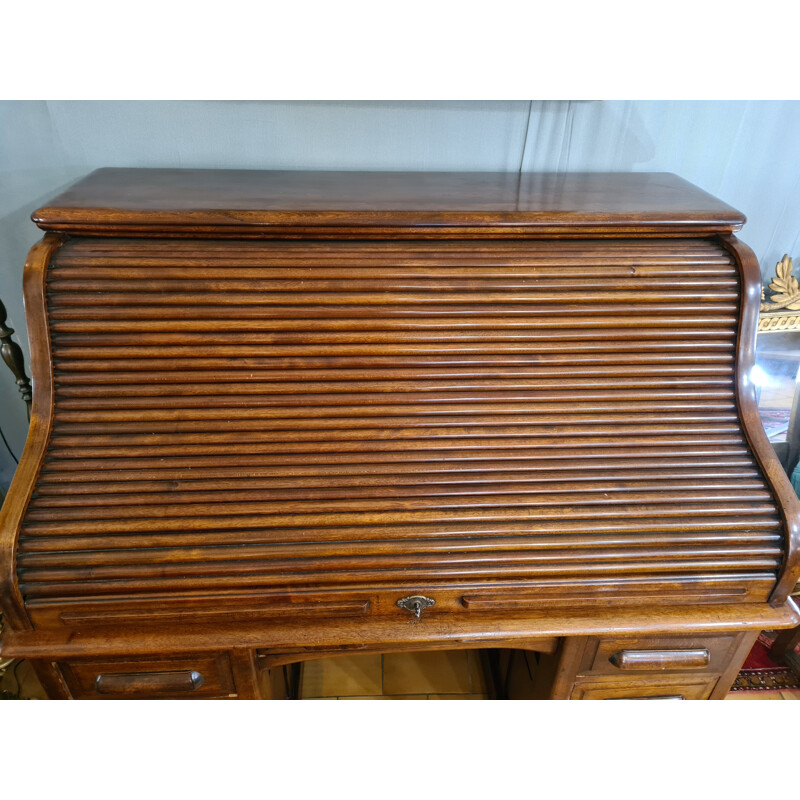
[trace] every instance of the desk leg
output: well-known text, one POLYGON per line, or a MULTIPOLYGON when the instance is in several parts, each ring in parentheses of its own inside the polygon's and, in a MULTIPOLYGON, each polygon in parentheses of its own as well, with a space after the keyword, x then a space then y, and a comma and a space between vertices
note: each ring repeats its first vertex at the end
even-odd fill
POLYGON ((252 651, 235 649, 230 654, 231 665, 238 699, 260 699, 262 694, 259 689, 254 655, 252 651))
POLYGON ((800 641, 800 625, 798 627, 781 631, 775 640, 770 650, 770 656, 777 662, 782 661, 784 657, 792 653, 800 641))

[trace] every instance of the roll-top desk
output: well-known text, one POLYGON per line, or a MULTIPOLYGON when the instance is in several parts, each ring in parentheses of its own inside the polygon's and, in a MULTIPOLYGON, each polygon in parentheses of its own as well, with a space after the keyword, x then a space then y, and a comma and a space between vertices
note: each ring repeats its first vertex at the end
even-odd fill
POLYGON ((735 236, 743 215, 675 176, 664 174, 331 173, 108 169, 95 172, 33 215, 46 235, 31 251, 23 277, 35 384, 29 439, 1 516, 0 587, 7 628, 2 656, 30 658, 51 697, 270 697, 283 666, 348 652, 455 648, 528 649, 541 655, 530 696, 559 698, 724 697, 759 630, 796 625, 798 610, 787 597, 798 576, 798 502, 761 429, 749 380, 761 283, 756 258, 735 236))

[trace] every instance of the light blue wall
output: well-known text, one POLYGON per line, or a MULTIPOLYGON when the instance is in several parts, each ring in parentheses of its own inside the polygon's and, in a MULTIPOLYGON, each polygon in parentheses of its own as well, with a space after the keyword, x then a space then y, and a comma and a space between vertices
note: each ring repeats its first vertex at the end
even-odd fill
MULTIPOLYGON (((100 166, 386 170, 673 171, 743 211, 749 218, 741 236, 756 252, 766 274, 785 252, 800 257, 800 102, 525 101, 491 102, 362 102, 148 101, 30 102, 0 101, 0 292, 27 356, 22 305, 21 274, 26 252, 40 235, 28 218, 31 212, 71 182, 100 166)), ((0 368, 0 425, 18 456, 28 428, 10 373, 0 368)), ((6 484, 13 464, 0 444, 0 486, 6 484)))

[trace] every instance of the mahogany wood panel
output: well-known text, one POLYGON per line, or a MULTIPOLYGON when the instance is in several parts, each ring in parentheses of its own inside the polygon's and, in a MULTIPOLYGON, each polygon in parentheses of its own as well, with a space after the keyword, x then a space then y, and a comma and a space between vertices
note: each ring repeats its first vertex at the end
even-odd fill
POLYGON ((720 700, 726 697, 741 669, 760 632, 751 630, 739 634, 737 647, 728 653, 728 661, 709 699, 720 700))
POLYGON ((800 641, 800 627, 789 629, 783 631, 777 636, 770 649, 770 655, 774 661, 779 662, 787 655, 793 653, 795 649, 800 641))
POLYGON ((737 397, 743 425, 750 445, 775 494, 784 521, 785 541, 785 555, 780 578, 770 598, 771 605, 780 605, 786 601, 800 576, 800 502, 794 489, 778 460, 761 424, 756 402, 755 389, 750 377, 755 361, 755 340, 757 327, 758 305, 761 295, 761 280, 758 262, 751 249, 732 236, 722 240, 724 246, 738 258, 742 275, 743 304, 738 343, 739 361, 737 372, 737 397))
POLYGON ((731 633, 752 632, 753 640, 760 630, 792 627, 800 622, 800 613, 791 601, 777 609, 766 603, 750 604, 725 603, 677 606, 655 595, 633 607, 595 601, 590 605, 547 606, 522 610, 486 611, 476 614, 458 614, 453 607, 413 622, 406 616, 378 616, 355 619, 333 613, 322 618, 264 619, 247 614, 244 619, 208 620, 187 612, 171 624, 156 624, 151 618, 139 619, 132 612, 126 623, 119 619, 108 625, 83 625, 78 636, 71 627, 51 625, 35 631, 6 631, 3 653, 9 657, 51 658, 68 661, 91 655, 107 658, 254 648, 263 653, 290 653, 295 661, 300 653, 327 654, 349 650, 379 652, 384 648, 435 649, 524 647, 533 640, 540 641, 544 637, 566 637, 564 648, 588 636, 655 637, 683 635, 695 637, 695 645, 707 646, 704 640, 731 633))
POLYGON ((316 237, 465 236, 574 235, 590 233, 638 234, 649 232, 705 233, 737 230, 745 222, 742 214, 694 186, 671 174, 580 173, 558 174, 475 173, 277 172, 237 170, 99 169, 34 214, 34 220, 45 229, 75 232, 230 236, 265 235, 316 237))
POLYGON ((24 294, 30 341, 33 388, 31 416, 27 440, 7 496, 0 510, 0 601, 5 618, 13 627, 25 630, 31 628, 15 576, 19 526, 39 473, 50 433, 53 415, 52 388, 52 369, 49 334, 46 323, 45 292, 45 277, 51 256, 62 244, 66 237, 49 233, 31 249, 24 271, 24 294))
POLYGON ((663 636, 641 635, 615 638, 575 637, 565 639, 558 657, 550 696, 554 699, 621 699, 643 697, 682 697, 686 699, 724 699, 758 635, 758 630, 740 631, 721 636, 700 633, 678 636, 663 636), (625 671, 619 667, 618 653, 625 651, 642 654, 664 652, 708 652, 709 662, 691 667, 658 659, 647 671, 625 671))
POLYGON ((59 699, 64 700, 73 699, 68 688, 61 671, 56 664, 50 661, 31 659, 30 662, 39 681, 42 687, 46 692, 49 699, 59 699))

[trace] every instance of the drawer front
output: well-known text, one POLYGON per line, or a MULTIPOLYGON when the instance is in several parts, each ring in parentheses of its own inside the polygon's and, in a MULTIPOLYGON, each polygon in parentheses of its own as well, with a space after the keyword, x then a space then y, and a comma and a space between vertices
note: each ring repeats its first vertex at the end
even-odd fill
POLYGON ((620 680, 605 680, 601 679, 577 681, 574 687, 570 699, 581 700, 644 699, 672 699, 703 700, 709 698, 718 680, 718 676, 685 674, 659 678, 620 680))
POLYGON ((625 676, 646 673, 704 672, 718 674, 724 672, 738 641, 737 635, 714 637, 703 636, 679 637, 592 639, 588 644, 579 670, 581 674, 625 676))
POLYGON ((236 691, 228 654, 203 655, 182 658, 75 662, 59 665, 74 699, 144 699, 215 698, 236 697, 236 691))

